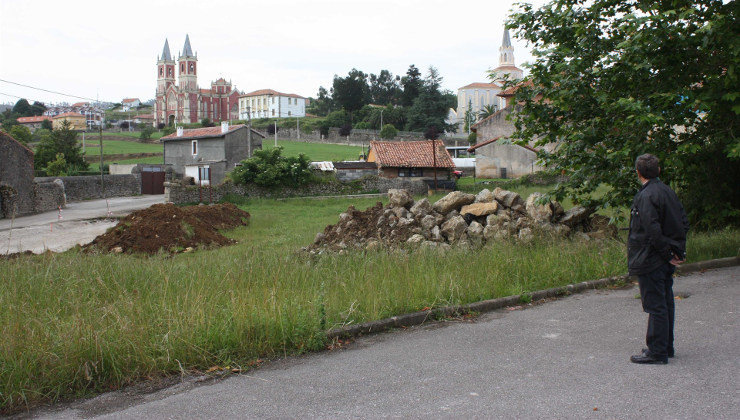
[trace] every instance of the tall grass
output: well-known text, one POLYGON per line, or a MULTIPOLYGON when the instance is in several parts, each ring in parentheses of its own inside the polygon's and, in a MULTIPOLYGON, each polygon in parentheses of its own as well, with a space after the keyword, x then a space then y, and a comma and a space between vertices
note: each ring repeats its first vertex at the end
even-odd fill
MULTIPOLYGON (((325 331, 330 328, 377 319, 429 307, 470 302, 624 273, 625 251, 621 242, 539 242, 524 246, 511 242, 496 243, 478 250, 454 250, 448 253, 395 251, 361 252, 313 257, 297 252, 351 203, 361 209, 374 203, 375 199, 333 200, 250 200, 244 208, 252 214, 251 225, 226 233, 241 242, 237 245, 174 256, 89 255, 73 250, 65 253, 23 257, 0 262, 0 325, 0 409, 7 412, 41 401, 49 401, 117 388, 141 378, 216 365, 246 366, 253 359, 319 349, 325 345, 325 331)), ((739 231, 729 230, 718 233, 692 236, 689 247, 692 260, 736 255, 740 242, 739 231)))

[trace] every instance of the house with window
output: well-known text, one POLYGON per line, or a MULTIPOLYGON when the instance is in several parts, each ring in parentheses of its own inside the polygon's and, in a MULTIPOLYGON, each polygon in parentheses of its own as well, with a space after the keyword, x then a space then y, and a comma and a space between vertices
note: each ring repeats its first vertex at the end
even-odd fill
POLYGON ((374 162, 377 166, 379 175, 388 178, 402 177, 407 178, 433 178, 435 174, 439 178, 448 178, 456 166, 441 140, 426 140, 424 141, 371 141, 367 162, 374 162))
POLYGON ((17 122, 21 125, 26 126, 32 132, 40 128, 43 121, 45 120, 52 121, 51 117, 42 115, 42 116, 21 117, 17 118, 17 122))
POLYGON ((87 118, 85 115, 75 112, 66 112, 52 117, 52 121, 53 129, 59 129, 64 121, 68 121, 70 124, 70 129, 78 131, 87 129, 87 118))
POLYGON ((127 112, 132 109, 140 106, 141 104, 140 100, 137 98, 126 98, 122 100, 122 110, 123 112, 127 112))
POLYGON ((255 130, 251 130, 251 137, 248 128, 244 124, 230 126, 227 122, 222 122, 220 126, 203 128, 189 129, 178 127, 176 132, 161 138, 164 150, 164 165, 171 165, 177 178, 190 177, 195 181, 196 185, 212 185, 220 184, 225 178, 227 173, 234 169, 237 164, 253 155, 254 151, 262 148, 262 140, 264 136, 255 130))
POLYGON ((239 96, 239 118, 244 120, 248 118, 290 118, 294 117, 298 118, 306 116, 305 110, 307 101, 306 98, 296 94, 279 92, 271 89, 262 89, 239 96))

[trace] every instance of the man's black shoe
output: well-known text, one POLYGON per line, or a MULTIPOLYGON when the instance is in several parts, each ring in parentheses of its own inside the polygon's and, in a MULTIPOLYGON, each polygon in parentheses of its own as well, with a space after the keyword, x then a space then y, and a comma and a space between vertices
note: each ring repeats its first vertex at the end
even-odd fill
MULTIPOLYGON (((675 351, 676 350, 672 349, 668 351, 667 357, 669 358, 673 358, 675 355, 675 351)), ((649 352, 649 349, 645 348, 643 348, 642 351, 643 354, 645 354, 649 352)))
POLYGON ((643 364, 668 364, 667 358, 659 358, 653 355, 648 352, 644 352, 638 355, 634 355, 629 358, 632 363, 643 364))

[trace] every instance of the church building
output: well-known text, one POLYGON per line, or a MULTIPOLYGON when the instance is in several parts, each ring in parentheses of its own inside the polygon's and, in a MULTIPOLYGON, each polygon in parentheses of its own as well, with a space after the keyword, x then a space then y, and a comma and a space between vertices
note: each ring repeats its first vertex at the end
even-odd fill
POLYGON ((200 89, 197 81, 198 63, 197 54, 193 53, 188 35, 187 34, 182 52, 178 54, 177 62, 172 57, 167 39, 165 42, 163 50, 157 61, 157 79, 156 98, 154 108, 154 125, 184 123, 195 123, 207 118, 214 122, 225 121, 238 118, 238 100, 240 92, 232 87, 231 82, 221 78, 211 83, 210 89, 200 89), (176 81, 175 74, 176 70, 178 75, 176 81))
POLYGON ((500 110, 506 106, 504 99, 498 96, 502 89, 504 80, 519 80, 523 78, 523 70, 515 66, 514 55, 514 50, 511 43, 508 29, 504 30, 502 46, 499 49, 499 66, 492 70, 495 78, 490 82, 478 82, 469 84, 458 89, 458 97, 457 110, 450 110, 448 122, 459 124, 459 131, 463 130, 463 123, 467 110, 471 109, 476 118, 481 111, 488 106, 492 106, 496 110, 500 110))

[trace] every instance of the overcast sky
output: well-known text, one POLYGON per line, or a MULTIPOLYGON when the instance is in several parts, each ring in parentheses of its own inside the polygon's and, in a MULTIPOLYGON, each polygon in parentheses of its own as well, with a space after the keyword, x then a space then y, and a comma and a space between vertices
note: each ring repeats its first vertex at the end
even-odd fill
MULTIPOLYGON (((509 0, 332 0, 153 1, 128 0, 124 2, 59 0, 0 0, 0 79, 89 98, 117 102, 126 97, 138 97, 143 101, 153 98, 156 86, 156 60, 167 37, 174 57, 182 49, 186 32, 199 61, 198 84, 204 89, 219 77, 230 79, 239 90, 247 92, 265 88, 315 97, 319 86, 330 88, 334 74, 344 76, 352 68, 376 74, 383 69, 403 75, 411 63, 424 71, 431 65, 436 67, 443 78, 443 87, 454 91, 467 83, 487 81, 485 71, 498 65, 504 22, 515 1, 509 0)), ((80 100, 0 82, 0 103, 15 102, 20 97, 48 102, 76 102, 80 100)), ((526 44, 513 38, 517 66, 532 59, 526 44)), ((545 4, 545 0, 532 0, 535 5, 545 4)))

